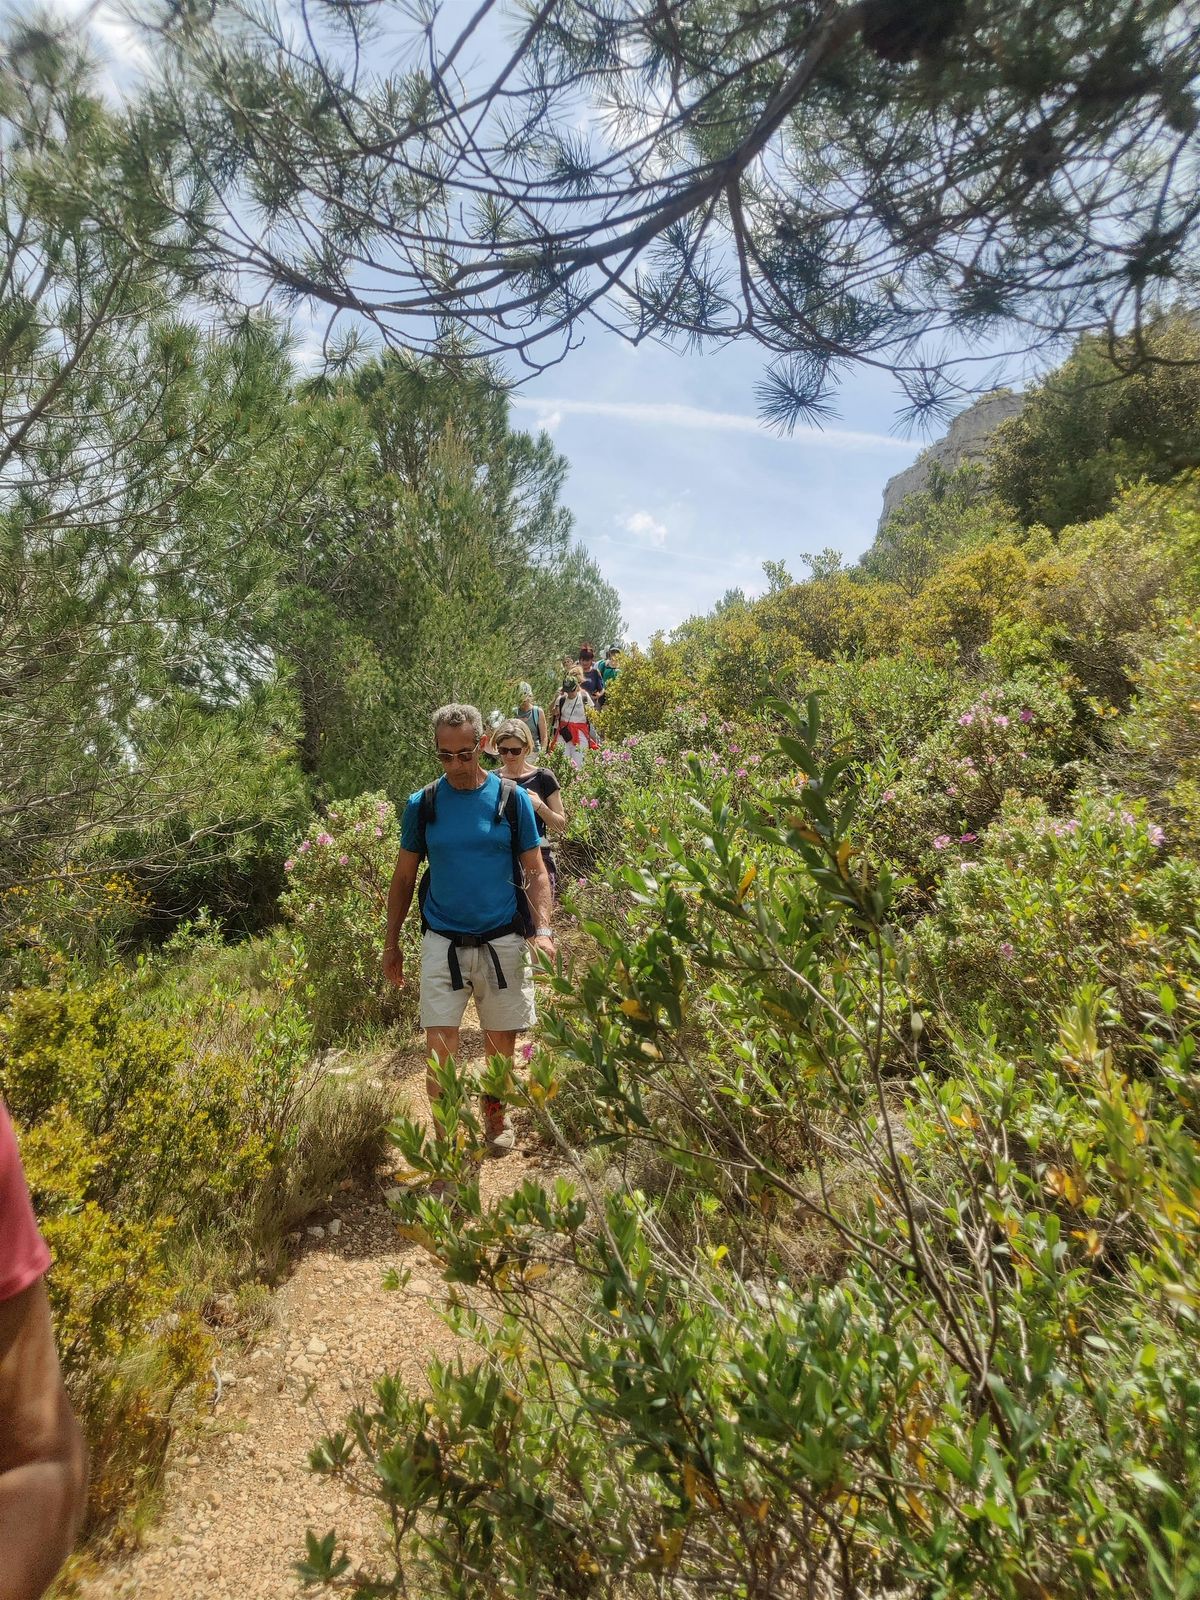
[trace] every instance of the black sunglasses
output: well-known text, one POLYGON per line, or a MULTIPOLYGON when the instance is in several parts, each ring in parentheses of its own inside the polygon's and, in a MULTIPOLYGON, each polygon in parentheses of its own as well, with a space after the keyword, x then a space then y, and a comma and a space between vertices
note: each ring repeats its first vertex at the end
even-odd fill
POLYGON ((517 746, 497 746, 498 753, 503 756, 514 756, 524 754, 524 747, 519 745, 517 746))

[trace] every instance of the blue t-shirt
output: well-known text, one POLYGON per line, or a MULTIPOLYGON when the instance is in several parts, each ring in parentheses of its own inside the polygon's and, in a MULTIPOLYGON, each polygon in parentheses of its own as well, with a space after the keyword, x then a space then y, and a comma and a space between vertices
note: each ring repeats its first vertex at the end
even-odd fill
MULTIPOLYGON (((506 818, 495 819, 500 797, 500 778, 491 772, 480 789, 458 791, 443 777, 436 791, 436 819, 425 830, 430 879, 423 913, 429 926, 443 932, 480 933, 509 925, 517 915, 516 895, 513 880, 510 829, 506 818)), ((540 842, 535 813, 527 795, 516 789, 519 851, 537 848, 540 842)), ((415 853, 419 848, 418 819, 422 790, 410 795, 402 819, 401 846, 415 853)))

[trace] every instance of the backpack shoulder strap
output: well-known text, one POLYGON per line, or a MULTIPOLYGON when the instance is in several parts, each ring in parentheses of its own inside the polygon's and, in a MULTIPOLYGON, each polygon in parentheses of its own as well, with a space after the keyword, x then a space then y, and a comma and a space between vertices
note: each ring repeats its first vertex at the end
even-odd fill
POLYGON ((436 793, 440 780, 435 780, 423 788, 418 808, 418 854, 422 857, 427 856, 426 841, 426 831, 429 825, 436 821, 436 793))
POLYGON ((496 814, 496 820, 506 819, 509 827, 514 879, 519 886, 523 881, 523 870, 520 864, 520 854, 517 790, 519 786, 511 778, 505 777, 501 779, 501 792, 496 814))

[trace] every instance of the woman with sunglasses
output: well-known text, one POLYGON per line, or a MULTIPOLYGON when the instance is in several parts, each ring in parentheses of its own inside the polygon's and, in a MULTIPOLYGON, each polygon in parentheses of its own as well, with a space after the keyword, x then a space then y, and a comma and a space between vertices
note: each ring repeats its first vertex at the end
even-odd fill
POLYGON ((502 722, 494 731, 492 744, 501 761, 501 774, 510 778, 526 792, 533 806, 542 844, 541 848, 554 895, 557 900, 556 869, 550 845, 546 842, 549 835, 563 831, 567 825, 559 781, 549 769, 535 765, 530 759, 534 749, 533 736, 527 723, 518 716, 502 722))

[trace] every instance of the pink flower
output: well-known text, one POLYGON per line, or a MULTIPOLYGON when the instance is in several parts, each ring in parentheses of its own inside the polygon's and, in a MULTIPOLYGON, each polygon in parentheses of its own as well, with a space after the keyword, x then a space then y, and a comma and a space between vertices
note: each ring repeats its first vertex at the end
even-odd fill
POLYGON ((739 767, 736 775, 740 778, 744 778, 748 777, 748 769, 744 767, 739 767))
POLYGON ((1019 720, 1025 724, 1029 724, 1033 722, 1034 718, 1034 713, 1027 707, 1022 709, 1019 715, 1019 720))
POLYGON ((968 711, 962 714, 959 719, 960 725, 965 727, 972 725, 975 719, 973 712, 968 711))
POLYGON ((341 853, 338 858, 339 865, 343 866, 348 865, 350 857, 345 853, 341 853))
POLYGON ((753 766, 760 764, 761 760, 761 756, 756 753, 748 756, 748 765, 753 766))
POLYGON ((383 836, 383 828, 376 826, 373 831, 375 839, 381 839, 383 836))
POLYGON ((946 834, 942 834, 935 837, 933 841, 933 848, 940 851, 946 849, 951 843, 951 837, 946 834))
POLYGON ((972 832, 966 832, 960 836, 960 843, 965 844, 970 844, 976 842, 978 837, 976 833, 972 832))
POLYGON ((730 754, 738 754, 741 750, 740 744, 736 743, 732 743, 728 746, 730 754))
POLYGON ((284 870, 289 873, 293 871, 296 864, 294 859, 288 858, 284 864, 284 870))
POLYGON ((526 1042, 521 1049, 522 1058, 527 1063, 531 1060, 534 1050, 534 1046, 532 1042, 526 1042))
POLYGON ((997 715, 994 720, 997 725, 1001 727, 1007 727, 1009 724, 1009 718, 1004 715, 997 715))
POLYGON ((1160 825, 1150 824, 1147 829, 1148 839, 1152 846, 1160 847, 1166 843, 1166 835, 1164 830, 1160 825))
POLYGON ((311 849, 311 842, 306 839, 299 844, 299 853, 303 854, 309 852, 311 849))
POLYGON ((360 820, 354 824, 354 831, 356 834, 363 831, 365 824, 360 820))
POLYGON ((667 765, 667 759, 660 755, 655 757, 655 767, 661 769, 667 765))
POLYGON ((998 948, 998 952, 1002 959, 1006 961, 1011 961, 1015 955, 1015 949, 1012 943, 1006 940, 1001 943, 998 948))
POLYGON ((333 837, 327 832, 322 831, 317 835, 316 842, 317 846, 327 846, 334 843, 333 837))
POLYGON ((951 784, 946 787, 945 794, 949 797, 953 797, 957 795, 958 791, 955 785, 951 784))
POLYGON ((1133 814, 1128 811, 1121 811, 1120 816, 1121 822, 1127 826, 1133 826, 1136 820, 1133 814))
POLYGON ((889 803, 893 801, 895 797, 895 789, 889 788, 884 791, 881 797, 882 803, 889 803))

